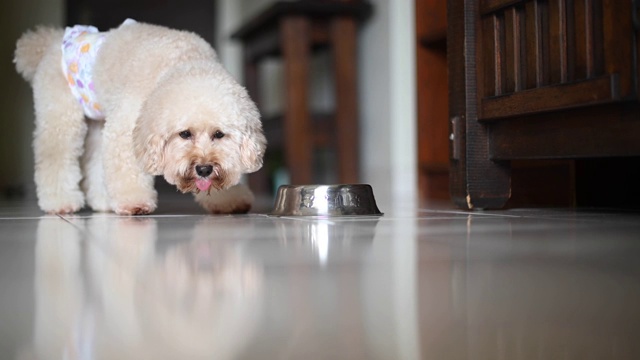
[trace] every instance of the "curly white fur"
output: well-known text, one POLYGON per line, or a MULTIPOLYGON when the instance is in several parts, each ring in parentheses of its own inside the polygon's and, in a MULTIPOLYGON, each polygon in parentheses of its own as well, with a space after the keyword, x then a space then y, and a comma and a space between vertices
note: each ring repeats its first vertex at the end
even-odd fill
POLYGON ((149 214, 157 208, 157 194, 153 186, 153 175, 160 175, 183 192, 194 192, 198 203, 212 213, 246 212, 251 208, 252 194, 244 185, 237 185, 242 174, 257 171, 261 166, 266 143, 257 109, 245 90, 223 69, 210 45, 195 34, 142 23, 136 23, 110 30, 98 54, 94 69, 94 85, 106 119, 103 123, 85 119, 82 108, 72 95, 60 66, 62 33, 61 29, 41 28, 25 33, 18 41, 15 56, 16 68, 33 87, 36 124, 34 135, 35 177, 39 206, 48 213, 68 213, 78 211, 86 204, 98 211, 114 211, 119 214, 149 214), (196 174, 196 165, 213 167, 211 175, 196 174), (198 179, 208 187, 208 191, 200 191, 195 184, 198 179))

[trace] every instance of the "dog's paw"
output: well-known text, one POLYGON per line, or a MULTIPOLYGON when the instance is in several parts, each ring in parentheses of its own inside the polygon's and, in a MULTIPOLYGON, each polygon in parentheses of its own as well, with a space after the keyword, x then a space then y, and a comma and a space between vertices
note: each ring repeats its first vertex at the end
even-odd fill
POLYGON ((251 209, 254 197, 249 188, 241 183, 226 190, 218 191, 213 191, 209 194, 202 192, 195 194, 195 201, 199 204, 208 212, 214 214, 242 214, 247 213, 251 209))
POLYGON ((53 196, 55 197, 44 196, 40 194, 38 204, 43 211, 49 214, 56 214, 61 215, 74 213, 80 210, 84 205, 84 198, 82 193, 78 191, 64 196, 53 196))
POLYGON ((63 206, 59 208, 53 209, 43 209, 47 214, 54 215, 61 215, 72 214, 79 211, 82 207, 83 206, 68 205, 67 206, 63 206))
POLYGON ((114 207, 114 212, 119 215, 131 216, 132 215, 146 215, 152 213, 156 209, 156 205, 152 203, 142 203, 140 204, 133 204, 119 205, 114 207))
POLYGON ((154 190, 148 191, 145 189, 138 189, 135 192, 121 193, 111 198, 110 207, 117 215, 146 215, 152 213, 157 207, 157 194, 154 190))

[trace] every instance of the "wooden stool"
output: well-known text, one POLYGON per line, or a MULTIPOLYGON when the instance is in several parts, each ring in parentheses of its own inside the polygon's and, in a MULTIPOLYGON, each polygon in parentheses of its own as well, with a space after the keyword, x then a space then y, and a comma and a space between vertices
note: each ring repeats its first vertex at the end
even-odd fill
MULTIPOLYGON (((290 2, 284 1, 275 3, 241 26, 231 37, 242 42, 244 49, 244 68, 245 84, 254 101, 260 106, 258 63, 268 57, 282 57, 284 69, 284 116, 273 119, 262 119, 270 149, 282 148, 292 184, 314 184, 313 169, 313 153, 318 146, 333 146, 336 151, 338 180, 343 183, 358 183, 359 138, 358 130, 356 47, 356 23, 368 17, 371 12, 371 5, 363 1, 302 1, 290 2), (313 51, 328 47, 332 51, 333 73, 335 84, 335 113, 321 119, 311 114, 309 106, 310 58, 313 51), (281 136, 273 135, 280 132, 281 136)), ((263 170, 250 177, 251 186, 257 193, 269 193, 268 174, 263 170)))

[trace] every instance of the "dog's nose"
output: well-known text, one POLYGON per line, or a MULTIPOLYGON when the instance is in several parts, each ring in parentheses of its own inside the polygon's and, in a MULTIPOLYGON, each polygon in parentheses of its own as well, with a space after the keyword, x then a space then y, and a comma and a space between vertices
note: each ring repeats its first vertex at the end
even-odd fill
POLYGON ((211 165, 198 165, 194 168, 196 169, 196 173, 201 177, 208 177, 213 171, 213 166, 211 165))

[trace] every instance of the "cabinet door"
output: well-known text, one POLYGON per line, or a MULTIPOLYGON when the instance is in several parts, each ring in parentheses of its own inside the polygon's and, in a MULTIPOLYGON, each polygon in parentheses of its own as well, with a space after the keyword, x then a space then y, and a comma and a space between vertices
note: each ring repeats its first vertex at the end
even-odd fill
POLYGON ((503 118, 540 112, 637 99, 634 33, 632 14, 634 10, 632 1, 605 0, 481 0, 479 6, 480 21, 478 25, 477 48, 478 96, 479 105, 478 120, 484 120, 503 118))

